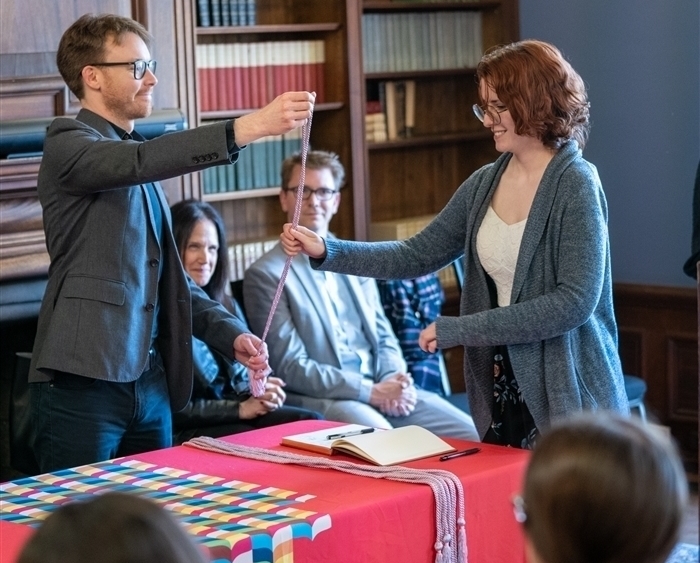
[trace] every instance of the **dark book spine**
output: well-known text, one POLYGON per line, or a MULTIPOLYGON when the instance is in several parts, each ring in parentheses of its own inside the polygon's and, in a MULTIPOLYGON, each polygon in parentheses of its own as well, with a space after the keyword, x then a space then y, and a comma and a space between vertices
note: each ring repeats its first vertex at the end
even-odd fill
POLYGON ((207 27, 211 26, 211 22, 209 6, 209 0, 197 0, 197 7, 198 25, 202 27, 207 27))

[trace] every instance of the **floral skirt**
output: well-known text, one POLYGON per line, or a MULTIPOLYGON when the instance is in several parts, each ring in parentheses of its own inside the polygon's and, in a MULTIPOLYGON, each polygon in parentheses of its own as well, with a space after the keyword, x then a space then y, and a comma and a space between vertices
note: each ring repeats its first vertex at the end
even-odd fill
POLYGON ((534 447, 538 432, 530 411, 525 403, 512 370, 505 346, 499 346, 494 354, 493 377, 493 395, 492 418, 491 426, 484 438, 484 442, 530 450, 534 447))

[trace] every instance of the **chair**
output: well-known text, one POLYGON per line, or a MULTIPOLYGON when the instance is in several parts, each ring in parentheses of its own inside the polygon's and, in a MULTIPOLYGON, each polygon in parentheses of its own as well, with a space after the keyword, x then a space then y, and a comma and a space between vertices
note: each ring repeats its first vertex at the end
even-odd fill
MULTIPOLYGON (((640 418, 645 422, 647 419, 645 406, 643 402, 647 387, 644 380, 636 376, 624 374, 624 383, 630 409, 637 409, 640 418)), ((463 257, 459 257, 452 264, 460 293, 463 286, 464 276, 464 270, 463 257)))
POLYGON ((647 421, 646 411, 644 403, 644 397, 646 392, 647 386, 644 380, 636 376, 624 374, 624 380, 625 388, 628 399, 630 410, 637 409, 639 417, 645 422, 647 421))
POLYGON ((239 313, 241 313, 246 324, 248 323, 247 317, 245 313, 243 294, 243 279, 238 280, 230 281, 231 296, 237 309, 240 309, 239 313))

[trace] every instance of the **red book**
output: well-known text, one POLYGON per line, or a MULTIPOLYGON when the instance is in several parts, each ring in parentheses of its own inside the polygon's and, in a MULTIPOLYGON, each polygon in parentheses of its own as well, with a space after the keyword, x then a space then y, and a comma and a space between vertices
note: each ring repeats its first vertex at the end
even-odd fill
POLYGON ((263 107, 268 103, 269 97, 267 88, 266 65, 267 67, 265 42, 252 44, 257 54, 256 55, 255 79, 258 87, 258 96, 257 107, 263 107))
POLYGON ((207 111, 209 110, 206 96, 208 95, 207 90, 207 85, 206 83, 209 78, 204 70, 204 45, 197 45, 195 49, 195 65, 197 68, 197 102, 199 105, 199 111, 207 111))
POLYGON ((214 107, 215 110, 222 110, 229 109, 227 106, 226 85, 227 77, 226 78, 225 51, 225 44, 214 44, 215 62, 215 75, 216 79, 215 88, 215 97, 216 103, 214 107))
POLYGON ((242 101, 241 109, 249 109, 253 107, 251 101, 250 88, 250 68, 248 44, 242 43, 239 44, 240 50, 241 87, 242 101))
POLYGON ((316 103, 323 103, 326 101, 325 92, 325 44, 323 40, 314 41, 314 63, 316 78, 316 103))
POLYGON ((292 68, 294 73, 294 77, 292 87, 294 91, 298 91, 303 90, 304 78, 304 73, 303 64, 304 60, 303 45, 303 41, 294 41, 294 50, 292 68))
POLYGON ((270 102, 278 95, 275 89, 273 67, 273 55, 275 43, 273 42, 265 42, 264 45, 265 54, 264 58, 265 62, 265 78, 267 89, 267 98, 266 103, 270 102))
POLYGON ((207 76, 206 82, 208 87, 207 92, 207 104, 209 111, 213 111, 217 109, 217 95, 216 91, 217 85, 217 80, 215 64, 215 45, 209 44, 205 46, 205 69, 207 76))
POLYGON ((301 41, 301 64, 303 72, 303 76, 302 89, 309 92, 312 92, 316 90, 316 76, 314 64, 314 46, 312 41, 301 41))
POLYGON ((224 53, 225 83, 225 87, 226 109, 236 109, 235 90, 234 62, 233 59, 233 44, 224 44, 224 53))
POLYGON ((290 42, 287 41, 283 42, 276 42, 274 48, 275 53, 274 57, 275 61, 273 72, 274 74, 275 90, 278 95, 290 90, 289 62, 290 60, 290 42))
POLYGON ((244 103, 243 88, 244 81, 241 65, 241 55, 242 45, 237 43, 236 43, 231 46, 232 58, 233 93, 233 109, 245 109, 244 103))
POLYGON ((258 64, 257 59, 257 52, 255 44, 247 44, 248 61, 247 72, 248 77, 247 81, 249 94, 249 108, 256 108, 260 107, 259 102, 259 85, 257 77, 257 68, 258 64))

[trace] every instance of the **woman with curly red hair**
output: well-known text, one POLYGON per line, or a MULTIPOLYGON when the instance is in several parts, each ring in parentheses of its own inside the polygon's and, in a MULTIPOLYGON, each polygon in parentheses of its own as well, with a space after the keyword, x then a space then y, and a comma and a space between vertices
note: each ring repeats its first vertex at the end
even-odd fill
POLYGON ((384 279, 417 278, 462 258, 465 271, 459 317, 442 316, 420 333, 420 346, 425 350, 465 346, 464 376, 471 412, 483 441, 527 449, 552 421, 583 410, 605 409, 627 414, 629 410, 617 347, 617 327, 613 309, 607 205, 596 168, 581 156, 589 133, 589 106, 584 82, 555 46, 541 41, 527 40, 492 49, 483 56, 476 73, 480 103, 473 106, 475 115, 491 133, 500 158, 474 172, 459 188, 439 215, 422 231, 406 241, 369 243, 324 239, 301 227, 285 226, 281 241, 290 255, 301 251, 312 257, 312 265, 320 269, 384 279))

